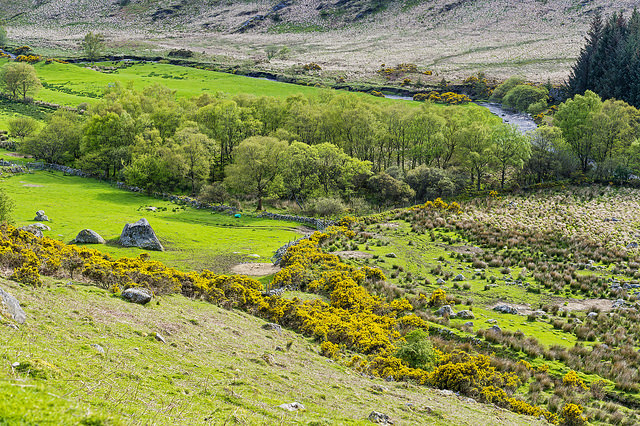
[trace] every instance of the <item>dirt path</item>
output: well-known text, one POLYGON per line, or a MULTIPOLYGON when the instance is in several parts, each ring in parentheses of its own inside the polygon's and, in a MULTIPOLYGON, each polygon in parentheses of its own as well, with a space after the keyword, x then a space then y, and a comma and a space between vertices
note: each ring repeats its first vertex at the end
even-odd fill
POLYGON ((246 275, 256 277, 260 277, 277 273, 281 268, 270 263, 241 263, 243 264, 238 264, 232 267, 231 270, 234 274, 246 275))

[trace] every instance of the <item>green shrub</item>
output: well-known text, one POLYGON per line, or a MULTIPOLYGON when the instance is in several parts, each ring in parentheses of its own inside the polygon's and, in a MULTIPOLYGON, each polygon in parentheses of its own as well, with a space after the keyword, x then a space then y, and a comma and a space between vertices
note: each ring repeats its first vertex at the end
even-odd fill
POLYGON ((412 368, 420 368, 426 370, 430 370, 433 365, 437 360, 437 356, 433 348, 433 346, 429 338, 429 333, 423 330, 418 329, 408 333, 405 337, 407 343, 399 347, 396 353, 396 356, 401 359, 412 368))

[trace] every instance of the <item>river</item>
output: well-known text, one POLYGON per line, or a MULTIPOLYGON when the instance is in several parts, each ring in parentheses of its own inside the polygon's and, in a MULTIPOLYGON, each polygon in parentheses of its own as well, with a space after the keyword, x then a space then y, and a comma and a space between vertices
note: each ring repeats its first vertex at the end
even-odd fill
MULTIPOLYGON (((511 124, 517 127, 523 134, 536 129, 537 125, 529 114, 517 112, 505 109, 501 105, 496 103, 479 102, 475 104, 485 108, 486 108, 493 114, 501 118, 505 124, 511 124)), ((386 98, 400 100, 413 100, 413 97, 394 95, 385 95, 386 98)))

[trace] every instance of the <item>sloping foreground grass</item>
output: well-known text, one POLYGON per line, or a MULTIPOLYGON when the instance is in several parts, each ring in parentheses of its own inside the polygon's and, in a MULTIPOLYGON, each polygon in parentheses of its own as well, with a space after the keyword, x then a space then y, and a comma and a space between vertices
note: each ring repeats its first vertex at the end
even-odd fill
POLYGON ((43 288, 28 288, 0 278, 0 286, 20 299, 29 318, 18 330, 0 325, 0 424, 112 425, 161 424, 304 424, 313 425, 346 424, 371 424, 366 417, 374 410, 386 413, 398 424, 468 425, 487 424, 519 425, 542 424, 536 420, 462 398, 406 383, 389 383, 366 378, 317 354, 317 344, 285 329, 282 334, 262 329, 263 321, 241 312, 224 310, 205 302, 190 300, 179 295, 164 296, 145 306, 127 303, 109 292, 93 287, 48 280, 43 288), (305 404, 306 411, 286 412, 277 406, 295 401, 305 404), (162 335, 167 344, 155 340, 155 332, 162 335))
POLYGON ((15 202, 14 219, 18 226, 33 224, 36 211, 43 210, 52 221, 47 223, 53 230, 45 231, 45 235, 68 243, 84 228, 92 229, 108 240, 108 245, 93 245, 94 248, 118 257, 135 257, 145 251, 137 248, 124 248, 115 244, 125 224, 146 218, 165 247, 165 252, 151 252, 151 258, 184 270, 210 269, 215 272, 228 272, 230 266, 242 262, 269 259, 278 247, 289 241, 300 237, 295 223, 261 219, 244 215, 239 219, 227 214, 181 207, 173 203, 118 189, 98 180, 67 176, 57 172, 42 171, 31 174, 17 175, 3 181, 4 188, 15 202), (157 207, 157 212, 147 211, 147 206, 157 207), (258 254, 260 258, 246 257, 250 254, 258 254))

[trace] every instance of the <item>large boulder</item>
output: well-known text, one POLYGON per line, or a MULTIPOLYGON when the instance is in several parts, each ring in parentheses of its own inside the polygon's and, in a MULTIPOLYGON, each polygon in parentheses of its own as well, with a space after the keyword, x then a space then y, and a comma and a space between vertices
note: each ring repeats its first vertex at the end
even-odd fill
POLYGON ((36 218, 35 216, 34 220, 40 222, 46 221, 49 221, 49 218, 48 218, 43 210, 38 210, 36 213, 36 218))
POLYGON ((503 313, 516 315, 519 313, 518 312, 517 308, 507 305, 498 305, 493 308, 493 310, 503 313))
POLYGON ((82 229, 77 235, 73 241, 72 239, 72 243, 77 244, 106 244, 105 240, 96 232, 90 229, 82 229))
POLYGON ((13 296, 7 292, 0 288, 0 316, 11 319, 15 321, 20 324, 23 324, 26 320, 26 314, 22 309, 18 300, 13 296))
POLYGON ((436 311, 436 315, 440 316, 444 316, 446 315, 450 317, 454 316, 456 314, 455 313, 450 305, 444 305, 436 311))
POLYGON ((127 289, 122 292, 122 298, 129 301, 133 303, 141 304, 145 304, 149 302, 152 298, 151 292, 146 289, 142 288, 136 288, 132 287, 127 289))
POLYGON ((455 314, 456 319, 457 318, 464 319, 475 319, 474 313, 469 310, 462 310, 455 314))
POLYGON ((20 227, 21 230, 26 231, 33 234, 34 235, 39 238, 43 238, 43 233, 41 229, 39 227, 32 225, 25 225, 27 226, 20 227))
POLYGON ((133 224, 129 223, 125 225, 119 240, 120 244, 125 247, 137 247, 149 250, 164 251, 164 248, 156 236, 155 233, 146 219, 143 218, 133 224))

